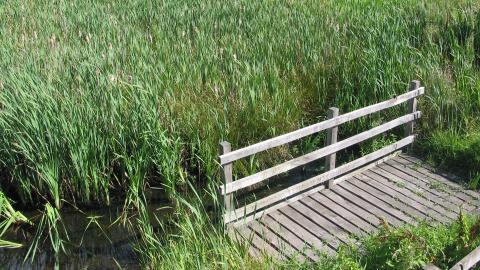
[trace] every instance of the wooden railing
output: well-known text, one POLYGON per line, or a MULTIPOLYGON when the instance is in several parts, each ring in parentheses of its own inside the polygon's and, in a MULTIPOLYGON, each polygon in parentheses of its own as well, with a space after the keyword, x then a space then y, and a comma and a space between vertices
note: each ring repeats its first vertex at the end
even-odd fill
POLYGON ((412 143, 415 139, 414 130, 414 121, 421 116, 421 112, 417 110, 417 97, 424 95, 424 88, 420 86, 419 81, 412 81, 408 92, 386 101, 375 104, 344 114, 339 114, 338 108, 329 108, 328 113, 328 119, 322 122, 236 150, 232 151, 230 143, 226 142, 220 143, 220 150, 219 161, 222 168, 223 183, 220 188, 220 192, 224 197, 224 210, 223 219, 225 224, 236 222, 247 222, 282 206, 325 188, 330 187, 346 178, 346 174, 358 168, 378 160, 412 143), (326 146, 305 155, 290 160, 270 168, 235 181, 233 181, 232 170, 233 162, 238 160, 272 148, 286 144, 299 139, 319 132, 327 130, 327 137, 326 146), (262 182, 272 177, 306 164, 324 157, 326 172, 299 183, 240 208, 234 209, 233 193, 262 182), (401 125, 405 125, 405 138, 381 149, 336 168, 336 153, 339 151, 379 135, 401 125), (407 114, 369 130, 337 142, 338 126, 345 123, 392 107, 408 101, 408 109, 407 114))
MULTIPOLYGON (((480 261, 480 246, 479 246, 459 261, 452 267, 451 266, 450 270, 466 270, 474 268, 480 261)), ((441 269, 431 264, 423 267, 424 270, 439 270, 441 269)))

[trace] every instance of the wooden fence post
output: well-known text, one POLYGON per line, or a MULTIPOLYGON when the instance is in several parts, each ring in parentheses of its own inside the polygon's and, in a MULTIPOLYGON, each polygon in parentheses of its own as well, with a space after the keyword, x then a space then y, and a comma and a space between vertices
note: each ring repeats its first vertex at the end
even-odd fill
MULTIPOLYGON (((326 146, 333 144, 337 142, 338 132, 338 126, 337 126, 327 129, 327 135, 326 146)), ((325 166, 325 170, 328 171, 334 169, 336 165, 336 153, 334 153, 327 156, 326 155, 325 166)), ((327 118, 330 119, 335 117, 339 115, 339 109, 335 107, 331 107, 330 109, 329 107, 327 114, 327 118)), ((333 182, 333 178, 327 181, 327 188, 331 188, 333 186, 333 182)))
MULTIPOLYGON (((407 101, 407 114, 410 114, 416 111, 417 111, 417 98, 413 98, 407 101)), ((414 120, 410 122, 405 124, 405 137, 409 136, 413 134, 414 134, 414 120)), ((411 81, 409 88, 409 92, 410 91, 414 90, 420 87, 420 81, 416 80, 412 81, 411 81)))
MULTIPOLYGON (((228 163, 226 164, 221 166, 222 168, 222 177, 224 188, 225 189, 227 184, 232 182, 233 181, 232 172, 232 163, 228 163)), ((223 214, 231 214, 233 209, 233 194, 225 194, 224 196, 223 205, 223 209, 224 213, 222 214, 222 217, 226 216, 224 215, 223 214)), ((225 141, 220 143, 219 148, 219 154, 222 155, 231 152, 231 145, 229 142, 225 141)))

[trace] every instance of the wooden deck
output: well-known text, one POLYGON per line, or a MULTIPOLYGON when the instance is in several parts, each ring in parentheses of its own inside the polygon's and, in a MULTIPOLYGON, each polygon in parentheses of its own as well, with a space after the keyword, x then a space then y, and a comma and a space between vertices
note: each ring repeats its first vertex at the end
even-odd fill
POLYGON ((320 251, 334 255, 341 244, 358 243, 361 238, 373 233, 385 225, 396 227, 405 224, 417 224, 423 221, 433 224, 446 224, 455 220, 461 210, 469 213, 478 214, 480 205, 480 193, 466 189, 455 182, 453 176, 438 173, 418 159, 408 155, 402 154, 391 158, 366 170, 357 173, 328 189, 321 190, 262 215, 260 218, 242 223, 238 223, 229 232, 239 241, 249 241, 252 255, 259 256, 264 252, 279 259, 286 259, 294 256, 300 260, 318 260, 320 251))

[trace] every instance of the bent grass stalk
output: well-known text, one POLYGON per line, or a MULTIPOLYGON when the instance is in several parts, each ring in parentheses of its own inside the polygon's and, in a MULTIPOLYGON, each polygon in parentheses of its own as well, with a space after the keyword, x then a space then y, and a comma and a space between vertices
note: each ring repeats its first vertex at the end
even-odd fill
MULTIPOLYGON (((410 79, 420 79, 427 90, 419 105, 425 115, 418 126, 429 155, 442 156, 435 144, 446 131, 456 139, 477 133, 480 122, 480 75, 476 66, 479 55, 479 2, 471 0, 373 1, 273 1, 253 2, 244 0, 229 2, 188 0, 182 3, 171 0, 90 2, 84 1, 50 2, 13 0, 0 4, 0 57, 0 169, 5 179, 0 185, 10 196, 23 205, 44 205, 44 216, 37 228, 52 232, 51 242, 61 251, 60 231, 54 229, 60 221, 58 210, 64 201, 92 204, 110 204, 115 194, 123 194, 126 210, 145 208, 144 190, 148 186, 164 186, 172 197, 179 195, 189 182, 213 184, 217 180, 217 143, 226 139, 237 148, 322 120, 328 107, 336 106, 344 113, 405 92, 410 79)), ((240 177, 291 156, 323 144, 323 137, 280 149, 235 165, 234 170, 240 177)), ((186 239, 202 239, 207 245, 196 244, 171 247, 195 258, 189 247, 220 257, 217 247, 229 240, 215 238, 216 231, 194 235, 195 224, 185 220, 178 224, 186 239)), ((340 136, 356 133, 370 126, 402 114, 405 108, 399 108, 342 126, 340 136)), ((141 213, 140 221, 152 246, 157 244, 145 213, 141 213)), ((230 245, 227 252, 233 261, 245 254, 230 245)), ((391 137, 386 137, 364 147, 376 148, 391 137)), ((163 252, 167 260, 191 263, 163 252)), ((132 222, 124 211, 124 225, 132 222)), ((209 263, 204 255, 196 264, 209 263)), ((207 220, 195 216, 196 221, 204 225, 207 220)), ((475 158, 479 155, 469 151, 463 151, 475 158)), ((186 216, 191 210, 182 210, 186 216)))

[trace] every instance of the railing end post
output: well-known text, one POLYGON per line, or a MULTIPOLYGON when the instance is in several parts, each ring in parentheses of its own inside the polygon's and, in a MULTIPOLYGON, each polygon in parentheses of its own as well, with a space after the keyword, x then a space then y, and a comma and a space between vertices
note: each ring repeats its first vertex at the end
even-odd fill
MULTIPOLYGON (((338 138, 338 126, 336 126, 331 128, 327 129, 327 135, 326 146, 336 143, 338 138)), ((327 156, 326 155, 325 164, 325 170, 328 171, 334 169, 336 165, 336 153, 333 153, 327 156)), ((327 114, 327 119, 331 119, 338 116, 339 114, 339 109, 336 107, 332 107, 328 109, 327 114)), ((327 188, 331 188, 334 184, 334 178, 333 178, 327 181, 327 188)))
MULTIPOLYGON (((232 163, 226 163, 228 164, 221 165, 221 171, 223 189, 226 191, 226 185, 232 182, 233 180, 233 168, 232 163)), ((222 217, 222 221, 225 216, 225 214, 229 214, 232 212, 233 208, 233 195, 231 194, 224 194, 223 198, 222 217)), ((219 155, 222 155, 231 152, 231 145, 230 143, 226 141, 222 141, 219 145, 219 155)))

